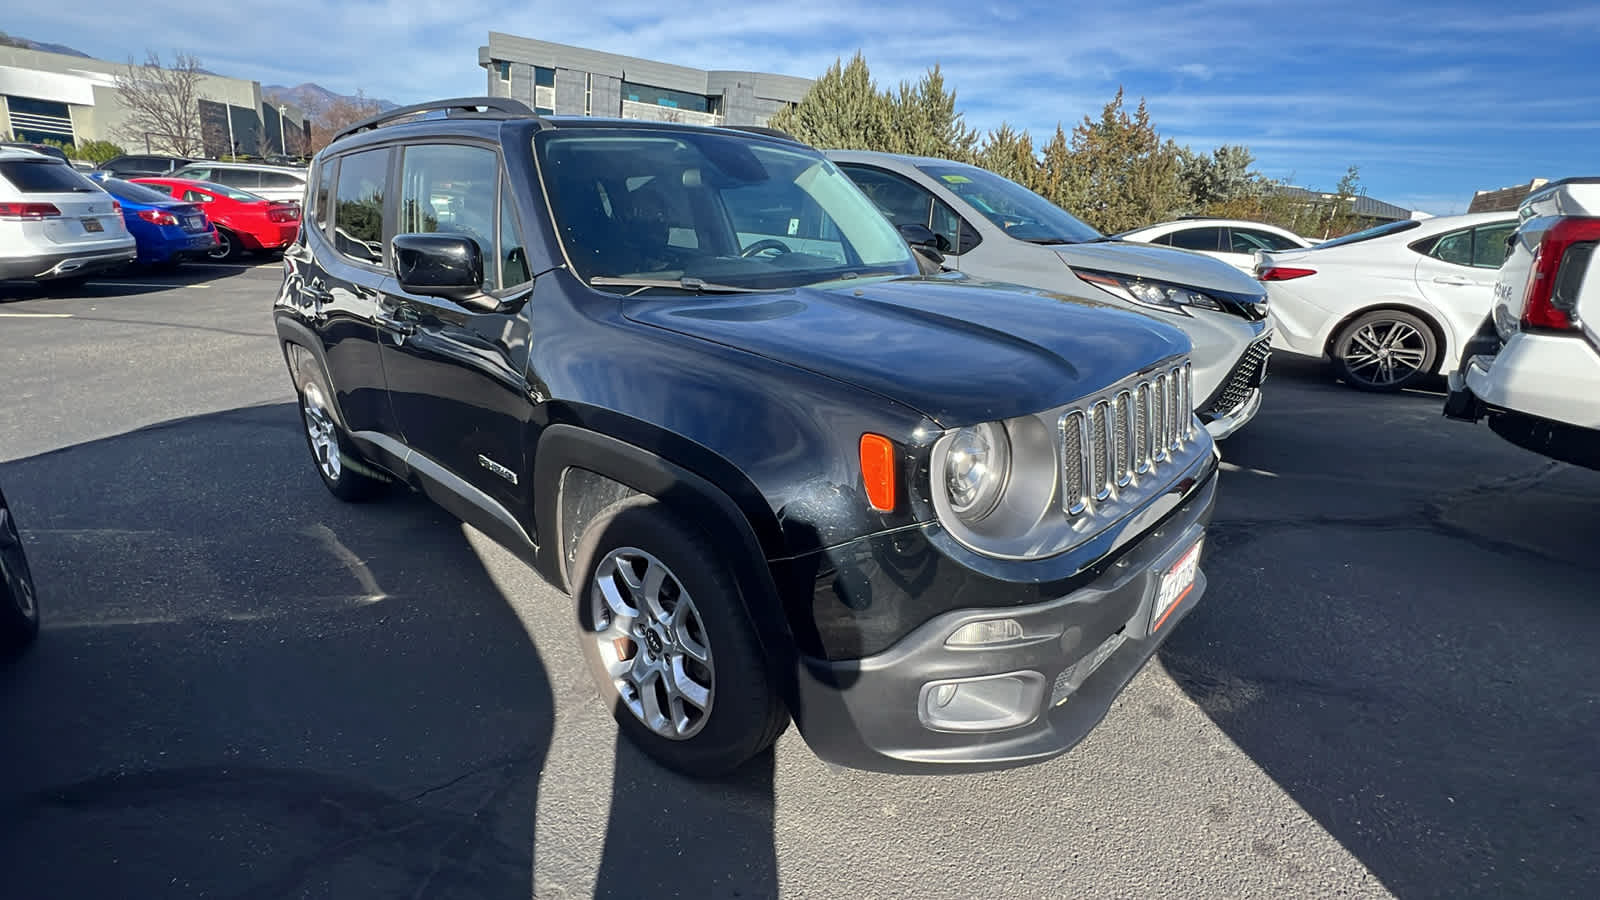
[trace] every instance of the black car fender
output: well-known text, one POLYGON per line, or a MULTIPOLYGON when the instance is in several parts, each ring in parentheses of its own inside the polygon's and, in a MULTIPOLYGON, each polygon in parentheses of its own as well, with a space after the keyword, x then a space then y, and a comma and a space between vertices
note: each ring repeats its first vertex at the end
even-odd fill
POLYGON ((534 499, 540 570, 548 580, 570 593, 576 580, 570 569, 586 523, 611 504, 639 493, 654 497, 722 548, 779 689, 785 698, 793 698, 794 642, 767 560, 781 552, 781 531, 757 489, 734 465, 677 435, 662 432, 647 436, 639 431, 649 426, 626 417, 607 416, 600 410, 583 410, 584 425, 559 422, 543 427, 534 458, 533 483, 541 487, 534 499), (628 441, 593 426, 608 424, 629 434, 628 441))

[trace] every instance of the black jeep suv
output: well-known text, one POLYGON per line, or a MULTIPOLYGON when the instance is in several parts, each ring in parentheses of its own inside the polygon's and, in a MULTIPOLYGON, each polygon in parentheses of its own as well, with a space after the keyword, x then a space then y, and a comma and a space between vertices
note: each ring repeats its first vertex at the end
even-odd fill
POLYGON ((815 753, 840 765, 895 771, 942 771, 1015 765, 1060 754, 1082 739, 1205 589, 1197 558, 1215 494, 1216 449, 1193 415, 1186 337, 1156 320, 1081 300, 948 277, 921 277, 905 240, 850 180, 814 149, 764 131, 542 116, 506 99, 469 98, 395 110, 344 130, 313 160, 301 236, 288 250, 275 319, 316 469, 329 490, 347 501, 376 496, 387 482, 405 482, 518 553, 572 597, 584 655, 622 730, 664 764, 695 775, 727 771, 767 748, 792 717, 815 753))

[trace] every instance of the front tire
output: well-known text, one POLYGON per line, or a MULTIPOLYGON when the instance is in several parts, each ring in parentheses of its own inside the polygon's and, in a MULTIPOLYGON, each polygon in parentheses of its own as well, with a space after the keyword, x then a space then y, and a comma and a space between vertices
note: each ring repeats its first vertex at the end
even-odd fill
POLYGON ((733 771, 767 749, 787 725, 789 716, 773 690, 757 638, 730 571, 706 537, 646 496, 619 502, 600 514, 584 532, 575 560, 576 600, 583 653, 602 699, 610 706, 621 731, 638 747, 666 767, 694 777, 714 777, 733 771))
POLYGON ((302 355, 297 368, 297 384, 303 430, 315 469, 327 489, 336 497, 347 502, 360 502, 380 497, 387 485, 353 448, 334 415, 328 389, 314 360, 302 355))
POLYGON ((35 587, 15 522, 3 495, 0 495, 0 656, 12 656, 35 642, 39 628, 39 614, 35 587))
POLYGON ((1347 384, 1359 390, 1378 392, 1396 392, 1412 386, 1432 374, 1438 358, 1438 342, 1431 327, 1418 316, 1396 310, 1377 310, 1358 317, 1339 332, 1332 344, 1331 354, 1337 374, 1347 384))

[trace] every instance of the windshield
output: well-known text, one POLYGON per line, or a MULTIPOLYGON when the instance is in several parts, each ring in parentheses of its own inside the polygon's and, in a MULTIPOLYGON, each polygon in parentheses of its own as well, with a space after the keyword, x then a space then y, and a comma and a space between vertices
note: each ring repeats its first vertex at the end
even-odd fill
POLYGON ((242 190, 207 181, 195 181, 197 185, 206 191, 235 201, 248 203, 255 202, 267 202, 265 198, 242 190))
POLYGON ((136 184, 113 178, 105 178, 100 181, 101 186, 109 193, 118 198, 135 203, 152 205, 157 204, 168 204, 174 200, 171 196, 144 185, 136 184))
POLYGON ((859 276, 915 274, 918 268, 901 236, 843 173, 814 151, 716 133, 610 129, 539 133, 535 138, 542 176, 560 236, 577 274, 584 279, 623 279, 712 284, 744 288, 777 289, 859 276))
POLYGON ((961 165, 923 165, 918 168, 955 194, 976 211, 1004 230, 1008 236, 1033 243, 1077 243, 1101 239, 1102 235, 1096 230, 1028 189, 1003 177, 979 168, 961 165))
POLYGON ((1370 228, 1314 245, 1315 248, 1327 248, 1351 244, 1411 229, 1420 226, 1421 222, 1414 220, 1403 220, 1401 221, 1384 223, 1370 228))

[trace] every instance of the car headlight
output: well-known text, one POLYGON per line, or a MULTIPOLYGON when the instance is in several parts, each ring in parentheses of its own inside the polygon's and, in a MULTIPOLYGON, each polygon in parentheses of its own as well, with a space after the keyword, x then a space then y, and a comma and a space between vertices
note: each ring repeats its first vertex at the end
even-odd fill
POLYGON ((1223 311, 1223 307, 1216 299, 1193 289, 1169 283, 1120 274, 1085 270, 1074 268, 1074 272, 1080 280, 1093 285, 1121 299, 1140 305, 1186 315, 1190 307, 1219 311, 1223 311))
POLYGON ((961 428, 950 437, 945 453, 942 477, 946 499, 952 512, 966 523, 972 524, 982 520, 995 509, 1004 491, 1010 472, 1010 444, 1004 428, 993 422, 961 428))

